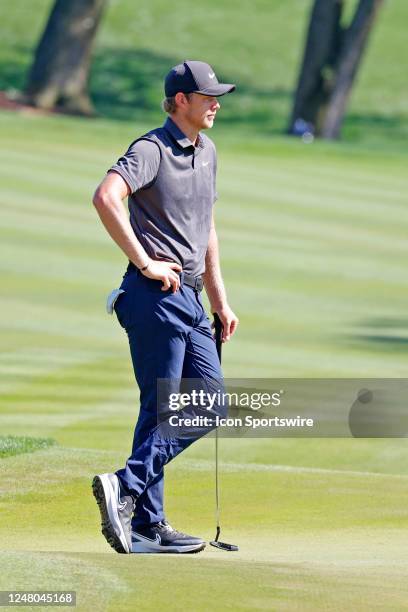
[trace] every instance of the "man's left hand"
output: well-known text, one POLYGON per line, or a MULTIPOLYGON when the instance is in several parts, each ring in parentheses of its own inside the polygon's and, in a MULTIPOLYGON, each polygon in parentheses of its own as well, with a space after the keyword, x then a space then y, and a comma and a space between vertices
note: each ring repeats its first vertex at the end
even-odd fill
POLYGON ((216 311, 221 321, 223 327, 222 336, 222 342, 228 342, 232 336, 235 332, 239 323, 239 319, 228 305, 227 305, 222 308, 216 311))

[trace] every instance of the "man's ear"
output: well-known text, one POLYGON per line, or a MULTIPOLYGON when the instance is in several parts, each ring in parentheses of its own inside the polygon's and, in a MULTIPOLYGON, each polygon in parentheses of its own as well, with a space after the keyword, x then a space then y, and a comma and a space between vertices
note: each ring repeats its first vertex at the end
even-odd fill
POLYGON ((175 96, 175 100, 178 106, 182 108, 186 107, 188 104, 188 100, 184 93, 180 92, 178 92, 175 96))

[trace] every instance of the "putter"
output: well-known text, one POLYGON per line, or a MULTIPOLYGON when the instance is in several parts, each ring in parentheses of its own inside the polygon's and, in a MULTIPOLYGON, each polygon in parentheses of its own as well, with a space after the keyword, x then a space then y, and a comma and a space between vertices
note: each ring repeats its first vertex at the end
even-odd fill
MULTIPOLYGON (((214 540, 209 542, 211 546, 227 551, 238 551, 239 549, 237 545, 220 542, 219 537, 221 532, 220 521, 220 502, 219 491, 218 448, 218 430, 216 427, 215 432, 215 486, 216 508, 216 535, 214 540)), ((217 313, 213 313, 214 323, 216 347, 217 353, 221 364, 222 335, 223 325, 217 313)))

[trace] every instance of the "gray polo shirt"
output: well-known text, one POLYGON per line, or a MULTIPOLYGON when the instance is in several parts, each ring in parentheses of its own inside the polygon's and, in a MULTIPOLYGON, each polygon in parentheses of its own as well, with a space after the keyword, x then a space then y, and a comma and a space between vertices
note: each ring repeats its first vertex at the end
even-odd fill
POLYGON ((210 232, 213 205, 217 198, 216 191, 216 153, 215 146, 209 137, 200 133, 196 147, 192 143, 169 117, 161 128, 154 129, 132 143, 127 152, 109 170, 119 173, 127 183, 131 191, 128 201, 131 224, 136 236, 150 257, 156 260, 174 261, 182 266, 184 272, 197 276, 205 271, 205 257, 210 232))

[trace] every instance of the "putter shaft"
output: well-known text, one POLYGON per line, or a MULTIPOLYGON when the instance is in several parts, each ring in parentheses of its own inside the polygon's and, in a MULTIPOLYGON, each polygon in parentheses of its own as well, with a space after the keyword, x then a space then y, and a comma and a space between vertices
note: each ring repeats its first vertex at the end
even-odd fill
MULTIPOLYGON (((218 430, 216 427, 215 432, 215 485, 216 507, 216 535, 214 540, 209 542, 211 546, 227 551, 238 551, 239 549, 237 545, 220 542, 219 537, 221 532, 220 521, 220 509, 219 486, 219 479, 218 466, 219 462, 218 449, 218 430)), ((220 363, 221 365, 222 349, 222 334, 223 328, 222 323, 217 313, 213 313, 214 321, 215 336, 216 348, 220 363)))

